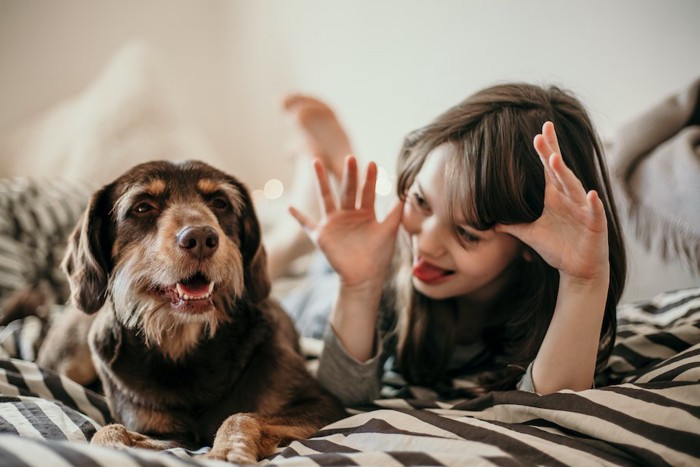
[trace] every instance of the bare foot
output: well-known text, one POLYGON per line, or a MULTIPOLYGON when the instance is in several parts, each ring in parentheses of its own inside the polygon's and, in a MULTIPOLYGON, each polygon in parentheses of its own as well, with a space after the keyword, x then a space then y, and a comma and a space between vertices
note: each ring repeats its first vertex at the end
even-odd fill
POLYGON ((329 172, 335 176, 336 180, 340 180, 345 157, 352 152, 351 145, 348 137, 332 109, 325 103, 315 98, 299 94, 293 94, 286 97, 283 102, 283 107, 295 120, 302 132, 307 146, 315 158, 320 158, 329 172))
MULTIPOLYGON (((345 157, 352 152, 348 137, 333 111, 327 104, 315 98, 300 94, 291 94, 284 99, 282 104, 285 111, 291 116, 303 141, 293 149, 293 155, 308 154, 321 160, 328 171, 337 182, 341 180, 345 157)), ((288 273, 291 263, 297 258, 313 251, 314 246, 304 231, 291 216, 280 220, 279 224, 265 235, 269 274, 273 280, 288 273)), ((320 218, 319 202, 312 167, 312 161, 305 157, 296 157, 295 162, 295 171, 289 194, 289 202, 315 218, 320 218)))

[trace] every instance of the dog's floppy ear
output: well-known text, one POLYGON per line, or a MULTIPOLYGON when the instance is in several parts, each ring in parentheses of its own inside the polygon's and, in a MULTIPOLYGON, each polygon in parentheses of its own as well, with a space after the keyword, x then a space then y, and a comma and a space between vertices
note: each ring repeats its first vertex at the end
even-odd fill
POLYGON ((110 217, 111 208, 109 200, 112 189, 112 185, 107 185, 93 195, 70 237, 67 250, 62 265, 64 271, 67 275, 71 291, 71 300, 78 309, 90 314, 96 312, 104 305, 107 293, 108 277, 111 267, 111 250, 113 239, 113 222, 110 217))
POLYGON ((267 256, 262 241, 261 229, 253 205, 252 201, 248 193, 244 193, 245 206, 241 215, 241 252, 243 256, 245 289, 250 300, 257 303, 265 299, 269 296, 271 288, 271 283, 267 267, 267 256))

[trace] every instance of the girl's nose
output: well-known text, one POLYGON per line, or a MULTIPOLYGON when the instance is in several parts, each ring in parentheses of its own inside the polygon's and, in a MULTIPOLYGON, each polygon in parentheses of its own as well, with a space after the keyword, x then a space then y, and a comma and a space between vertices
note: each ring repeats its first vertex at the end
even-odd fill
POLYGON ((412 234, 414 238, 415 245, 420 255, 429 258, 439 258, 445 251, 445 244, 444 246, 445 235, 449 235, 449 232, 445 232, 443 226, 433 218, 426 218, 420 225, 416 232, 412 234))

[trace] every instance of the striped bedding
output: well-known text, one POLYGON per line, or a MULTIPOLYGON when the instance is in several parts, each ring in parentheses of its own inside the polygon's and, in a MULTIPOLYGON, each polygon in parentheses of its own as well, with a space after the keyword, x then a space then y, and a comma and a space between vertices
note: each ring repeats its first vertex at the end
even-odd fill
MULTIPOLYGON (((348 408, 348 417, 323 429, 310 438, 286 445, 259 465, 615 465, 700 465, 700 288, 666 292, 644 302, 619 306, 619 334, 612 358, 596 389, 578 392, 565 391, 545 396, 518 391, 496 392, 474 400, 441 402, 412 399, 384 399, 367 406, 348 408)), ((45 330, 45 322, 53 314, 50 309, 45 317, 25 316, 0 329, 0 465, 35 466, 136 466, 227 465, 202 458, 208 446, 194 452, 178 448, 160 452, 105 449, 88 444, 96 429, 110 421, 108 406, 102 395, 43 369, 32 362, 45 330)), ((61 250, 59 243, 42 241, 41 227, 51 221, 53 230, 67 228, 80 210, 68 203, 52 206, 53 218, 36 212, 20 216, 24 221, 0 224, 0 277, 0 291, 35 282, 39 276, 54 280, 52 274, 42 274, 39 267, 27 268, 34 250, 11 250, 30 240, 50 252, 61 250), (32 226, 31 236, 16 240, 24 224, 32 226), (25 264, 19 272, 11 269, 16 264, 25 264)), ((6 195, 3 208, 19 209, 20 198, 8 204, 6 195)), ((44 261, 44 268, 53 268, 52 261, 44 261)))
MULTIPOLYGON (((290 443, 260 465, 516 465, 700 465, 700 288, 665 293, 648 302, 620 307, 620 335, 607 375, 612 384, 581 392, 564 391, 545 396, 518 391, 497 392, 474 400, 449 403, 399 399, 380 400, 369 406, 349 409, 348 418, 326 427, 309 439, 290 443)), ((6 349, 19 349, 22 338, 36 333, 24 333, 23 326, 36 326, 29 317, 3 330, 2 347, 6 354, 0 361, 0 465, 217 465, 198 456, 208 449, 194 452, 178 449, 165 452, 117 451, 89 446, 88 441, 96 429, 110 419, 104 398, 63 377, 44 371, 34 363, 10 357, 6 349)))

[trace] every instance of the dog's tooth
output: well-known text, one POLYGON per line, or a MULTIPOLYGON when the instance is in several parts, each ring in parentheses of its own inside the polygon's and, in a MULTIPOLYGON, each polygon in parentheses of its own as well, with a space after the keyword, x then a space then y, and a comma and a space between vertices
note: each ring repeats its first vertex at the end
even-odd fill
POLYGON ((195 301, 206 300, 211 298, 214 286, 214 282, 210 282, 208 286, 208 291, 200 295, 193 295, 186 293, 181 284, 177 282, 175 287, 179 298, 185 301, 195 301))

